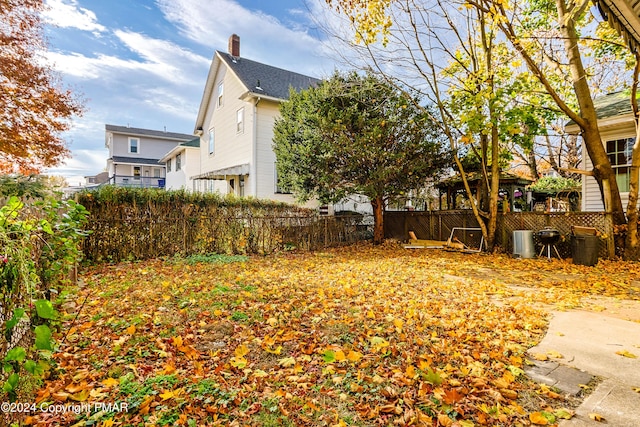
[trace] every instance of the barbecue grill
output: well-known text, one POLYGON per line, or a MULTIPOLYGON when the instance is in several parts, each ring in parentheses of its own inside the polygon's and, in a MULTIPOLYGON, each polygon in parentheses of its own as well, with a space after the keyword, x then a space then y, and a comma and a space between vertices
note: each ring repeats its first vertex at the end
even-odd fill
POLYGON ((546 248, 546 250, 548 259, 551 259, 551 248, 553 248, 559 259, 560 257, 559 253, 555 245, 559 242, 561 236, 560 232, 556 229, 550 227, 546 227, 536 233, 539 240, 543 245, 539 255, 540 257, 544 252, 546 248))

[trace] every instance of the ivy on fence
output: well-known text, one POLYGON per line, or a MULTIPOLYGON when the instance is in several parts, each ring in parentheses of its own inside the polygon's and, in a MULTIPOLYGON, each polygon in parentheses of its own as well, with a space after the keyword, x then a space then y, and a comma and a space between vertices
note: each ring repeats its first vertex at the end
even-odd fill
POLYGON ((92 212, 88 227, 92 234, 84 241, 83 248, 86 259, 98 262, 156 258, 166 256, 218 253, 235 254, 265 254, 280 250, 294 249, 315 249, 369 238, 368 226, 362 216, 338 218, 319 217, 315 210, 278 202, 249 198, 223 197, 218 194, 126 188, 107 186, 95 191, 79 193, 76 200, 92 212))
POLYGON ((0 326, 1 330, 0 347, 1 366, 0 373, 0 385, 4 399, 14 400, 19 397, 21 388, 30 378, 39 379, 49 368, 49 362, 54 348, 51 327, 58 319, 50 298, 59 292, 61 284, 68 280, 69 274, 81 257, 79 241, 86 234, 81 228, 87 214, 86 209, 73 201, 63 201, 49 195, 41 199, 25 197, 25 201, 14 195, 6 199, 0 208, 0 326))

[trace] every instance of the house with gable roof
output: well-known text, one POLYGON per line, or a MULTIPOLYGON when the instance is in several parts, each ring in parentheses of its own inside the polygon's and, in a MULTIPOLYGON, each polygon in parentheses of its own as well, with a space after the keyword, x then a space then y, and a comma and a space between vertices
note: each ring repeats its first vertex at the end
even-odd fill
POLYGON ((200 138, 197 137, 189 141, 181 143, 173 148, 161 158, 159 162, 165 165, 166 171, 166 184, 165 188, 168 190, 178 190, 182 189, 191 191, 195 188, 191 177, 200 173, 200 138))
POLYGON ((105 124, 105 145, 109 152, 107 162, 108 184, 121 186, 162 188, 165 186, 166 172, 165 165, 160 161, 165 154, 180 144, 193 140, 194 136, 186 134, 105 124))
POLYGON ((257 62, 240 56, 240 38, 233 34, 229 40, 229 52, 215 51, 197 116, 194 133, 200 136, 200 172, 190 177, 193 181, 194 190, 207 192, 218 191, 223 194, 232 194, 294 203, 293 196, 285 193, 279 188, 276 173, 276 157, 272 148, 274 123, 279 114, 279 104, 289 98, 289 89, 304 90, 318 83, 319 79, 257 62))

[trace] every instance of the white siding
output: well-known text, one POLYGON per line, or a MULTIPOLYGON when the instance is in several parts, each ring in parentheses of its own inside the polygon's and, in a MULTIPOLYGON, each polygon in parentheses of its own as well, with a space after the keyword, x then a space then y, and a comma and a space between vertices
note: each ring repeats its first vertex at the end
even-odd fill
POLYGON ((202 173, 239 165, 251 162, 252 138, 251 130, 253 126, 251 114, 246 113, 252 110, 252 104, 238 99, 246 90, 239 80, 230 72, 225 73, 226 67, 222 66, 216 81, 209 105, 203 129, 203 137, 201 141, 200 159, 202 173), (237 110, 245 107, 245 121, 244 132, 240 133, 236 132, 236 118, 237 110), (222 107, 217 107, 217 89, 220 81, 224 81, 224 98, 222 107), (215 146, 213 155, 209 155, 209 131, 213 127, 215 134, 215 146))
MULTIPOLYGON (((590 176, 583 176, 582 211, 604 211, 604 204, 596 180, 590 176)), ((623 124, 618 124, 615 126, 601 128, 601 137, 605 148, 607 141, 625 138, 635 137, 635 129, 632 122, 630 121, 623 124)), ((583 141, 582 150, 584 169, 588 171, 593 170, 593 164, 587 153, 586 149, 583 141)), ((626 210, 629 198, 629 192, 622 192, 620 193, 623 208, 626 210)))
POLYGON ((131 136, 139 139, 138 153, 129 153, 129 135, 114 133, 112 142, 110 156, 119 156, 150 159, 160 159, 169 151, 178 145, 181 141, 176 141, 166 140, 149 137, 131 135, 131 136))
POLYGON ((181 158, 181 170, 176 171, 176 155, 171 156, 171 162, 172 170, 166 172, 166 190, 175 190, 184 189, 189 191, 193 190, 193 181, 189 178, 200 173, 200 164, 199 149, 195 147, 185 147, 185 149, 180 152, 181 158))

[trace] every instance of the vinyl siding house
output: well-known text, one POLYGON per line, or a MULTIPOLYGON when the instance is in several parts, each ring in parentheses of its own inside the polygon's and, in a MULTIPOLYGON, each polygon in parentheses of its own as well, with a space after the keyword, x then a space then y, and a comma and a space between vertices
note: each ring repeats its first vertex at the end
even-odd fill
POLYGON ((194 190, 194 184, 191 177, 200 173, 200 138, 196 138, 191 141, 179 144, 161 158, 160 163, 165 165, 166 169, 166 190, 178 190, 182 189, 191 191, 194 190))
POLYGON ((229 52, 215 51, 195 124, 195 133, 200 136, 200 172, 192 177, 196 191, 218 191, 223 194, 232 194, 294 203, 292 195, 283 193, 278 187, 275 167, 276 159, 272 146, 274 122, 279 115, 279 104, 288 98, 290 88, 302 90, 318 83, 318 79, 264 64, 240 57, 240 39, 234 34, 229 40, 229 52))
POLYGON ((109 152, 109 156, 107 160, 108 183, 114 185, 140 187, 156 187, 161 188, 165 187, 166 172, 165 165, 159 161, 171 150, 180 144, 193 140, 194 135, 112 125, 106 124, 105 129, 105 145, 109 152))
MULTIPOLYGON (((629 91, 622 91, 603 96, 594 100, 601 137, 610 161, 616 173, 616 179, 621 194, 622 204, 626 208, 628 202, 629 182, 632 148, 635 141, 636 131, 632 110, 629 91)), ((597 184, 594 177, 583 175, 582 182, 582 211, 605 211, 604 204, 597 184)), ((582 151, 582 162, 584 170, 593 170, 593 165, 583 144, 582 151)), ((579 134, 580 130, 575 123, 571 122, 564 128, 568 134, 579 134)))

